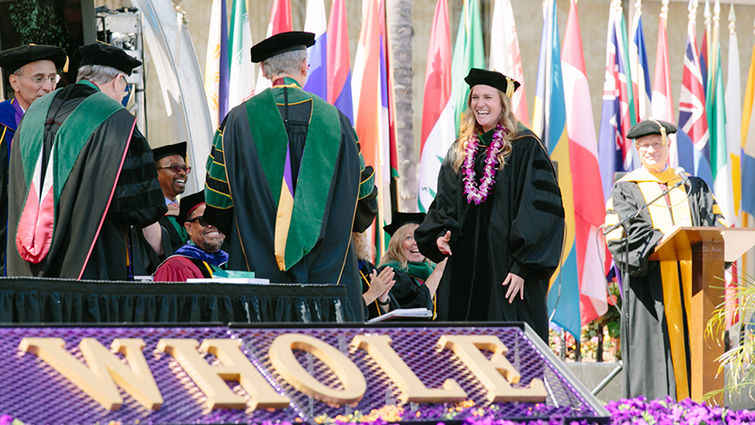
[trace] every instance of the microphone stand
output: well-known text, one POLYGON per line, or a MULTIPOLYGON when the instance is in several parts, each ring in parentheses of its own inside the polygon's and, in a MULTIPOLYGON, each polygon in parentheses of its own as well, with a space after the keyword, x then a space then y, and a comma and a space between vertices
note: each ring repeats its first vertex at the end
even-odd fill
POLYGON ((632 214, 622 219, 617 223, 603 230, 603 235, 605 236, 620 227, 624 228, 625 238, 624 236, 622 246, 624 253, 624 260, 621 266, 623 300, 621 313, 624 332, 623 338, 624 338, 626 350, 622 350, 623 364, 625 379, 625 388, 626 398, 630 398, 630 356, 629 352, 630 340, 629 299, 630 276, 628 263, 629 259, 629 249, 628 232, 627 224, 631 219, 635 218, 650 205, 665 196, 672 190, 685 183, 686 179, 683 178, 672 186, 668 188, 655 198, 647 202, 640 207, 632 214))
POLYGON ((640 207, 632 214, 624 218, 617 223, 603 230, 603 234, 604 236, 620 227, 625 227, 625 234, 628 229, 626 229, 625 224, 630 220, 637 217, 638 215, 650 205, 668 194, 672 190, 680 186, 685 183, 684 178, 665 190, 655 198, 647 202, 640 207))

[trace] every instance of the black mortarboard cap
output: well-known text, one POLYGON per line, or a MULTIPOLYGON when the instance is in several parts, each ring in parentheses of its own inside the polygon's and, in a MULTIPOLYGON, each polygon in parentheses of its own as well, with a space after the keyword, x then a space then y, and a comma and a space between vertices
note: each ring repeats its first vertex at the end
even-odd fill
POLYGON ((413 223, 421 224, 424 219, 426 213, 414 212, 407 213, 405 212, 392 212, 392 219, 391 223, 383 227, 386 232, 391 236, 402 226, 406 224, 413 223))
POLYGON ((185 196, 181 196, 179 203, 179 215, 177 216, 177 220, 182 226, 186 221, 186 220, 191 213, 193 211, 200 205, 205 202, 204 193, 202 189, 201 191, 185 196))
POLYGON ((675 133, 677 129, 674 125, 664 121, 651 119, 642 121, 632 126, 627 135, 628 138, 635 139, 645 136, 657 134, 664 137, 668 134, 675 133))
POLYGON ((464 80, 471 87, 480 84, 491 86, 505 93, 510 98, 520 85, 520 83, 498 72, 476 68, 472 68, 464 80))
POLYGON ((87 65, 100 65, 112 67, 130 76, 133 69, 141 65, 142 62, 126 53, 123 49, 105 43, 98 42, 79 47, 80 61, 80 66, 87 65))
POLYGON ((274 35, 265 39, 251 47, 251 61, 255 63, 261 62, 273 56, 286 52, 296 50, 304 50, 313 45, 315 41, 315 37, 314 33, 301 31, 290 31, 274 35))
POLYGON ((0 67, 3 67, 7 75, 11 74, 23 66, 29 63, 41 60, 48 60, 52 61, 57 69, 63 69, 66 64, 67 56, 64 50, 58 46, 29 44, 4 50, 0 54, 0 67))
POLYGON ((153 157, 154 161, 156 162, 162 158, 173 155, 179 155, 186 160, 187 145, 186 141, 178 143, 164 146, 152 149, 153 157))

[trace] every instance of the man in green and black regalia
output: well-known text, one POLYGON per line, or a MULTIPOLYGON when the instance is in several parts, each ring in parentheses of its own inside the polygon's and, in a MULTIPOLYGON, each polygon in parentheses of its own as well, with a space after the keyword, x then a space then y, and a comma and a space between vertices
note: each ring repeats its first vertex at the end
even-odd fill
POLYGON ((350 245, 351 232, 365 230, 373 220, 377 206, 373 175, 364 165, 354 131, 347 117, 330 104, 302 89, 307 77, 307 47, 314 43, 314 34, 305 32, 288 32, 274 35, 251 48, 252 62, 261 63, 262 74, 272 81, 272 87, 254 96, 230 112, 216 134, 208 164, 205 192, 207 207, 203 218, 226 234, 230 256, 228 269, 254 271, 257 276, 278 283, 345 284, 353 316, 345 320, 362 320, 361 289, 354 250, 350 245))
POLYGON ((81 60, 76 84, 55 91, 36 100, 28 110, 16 134, 11 151, 9 178, 8 274, 14 276, 35 276, 83 279, 126 279, 132 274, 129 229, 131 225, 140 227, 153 223, 165 213, 166 209, 149 146, 136 127, 136 119, 120 103, 127 87, 126 76, 142 63, 116 47, 96 43, 79 48, 81 60))
POLYGON ((650 119, 634 125, 626 135, 634 140, 642 166, 626 175, 613 186, 606 208, 605 226, 607 230, 606 241, 616 264, 629 272, 628 296, 623 305, 629 315, 629 327, 622 323, 621 349, 624 354, 629 390, 627 397, 645 396, 651 399, 660 399, 669 396, 681 400, 690 397, 690 347, 688 341, 688 329, 691 301, 692 265, 690 261, 650 261, 649 257, 665 236, 682 226, 727 226, 711 190, 701 178, 686 175, 681 169, 676 170, 668 166, 669 146, 668 134, 676 132, 676 126, 663 121, 650 119))

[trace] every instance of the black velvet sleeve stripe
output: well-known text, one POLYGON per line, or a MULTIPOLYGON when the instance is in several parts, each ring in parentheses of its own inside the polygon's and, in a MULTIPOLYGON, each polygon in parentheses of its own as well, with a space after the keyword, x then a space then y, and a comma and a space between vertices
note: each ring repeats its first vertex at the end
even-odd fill
POLYGON ((154 222, 167 211, 161 187, 157 179, 157 172, 149 145, 137 131, 132 139, 115 191, 109 213, 116 220, 140 227, 154 222))
POLYGON ((554 169, 553 164, 550 162, 546 160, 542 159, 535 159, 533 162, 533 167, 536 169, 551 171, 554 169))
POLYGON ((230 194, 230 189, 228 183, 216 179, 208 175, 206 181, 206 185, 211 189, 218 192, 225 194, 230 194))
POLYGON ((550 181, 546 180, 535 180, 533 183, 534 187, 540 190, 548 192, 558 196, 560 195, 560 191, 557 185, 550 181))
POLYGON ((213 146, 211 150, 211 156, 213 161, 220 165, 224 165, 224 157, 223 152, 219 150, 214 146, 213 146))
POLYGON ((149 179, 156 178, 156 169, 153 160, 151 151, 148 151, 141 154, 126 157, 123 166, 123 171, 120 176, 119 181, 119 185, 124 186, 135 184, 139 184, 144 181, 149 179))
POLYGON ((534 207, 539 210, 564 219, 565 214, 562 206, 554 203, 542 200, 537 200, 533 202, 534 207))

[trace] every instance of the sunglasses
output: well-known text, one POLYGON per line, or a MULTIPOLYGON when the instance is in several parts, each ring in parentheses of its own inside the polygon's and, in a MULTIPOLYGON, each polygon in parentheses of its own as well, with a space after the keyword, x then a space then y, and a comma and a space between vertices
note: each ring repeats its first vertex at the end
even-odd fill
POLYGON ((186 222, 198 222, 200 225, 205 227, 209 225, 210 224, 206 221, 205 220, 203 216, 198 216, 191 219, 187 219, 186 222))
POLYGON ((165 166, 161 167, 157 167, 157 169, 169 169, 175 173, 180 173, 178 172, 183 171, 187 174, 191 173, 192 166, 172 164, 174 165, 165 166))

